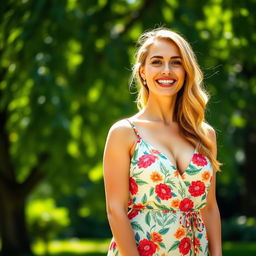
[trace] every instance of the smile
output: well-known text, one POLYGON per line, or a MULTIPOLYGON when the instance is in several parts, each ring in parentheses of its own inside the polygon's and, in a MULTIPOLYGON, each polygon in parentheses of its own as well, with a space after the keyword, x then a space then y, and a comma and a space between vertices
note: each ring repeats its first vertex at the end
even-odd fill
POLYGON ((171 79, 166 80, 160 79, 155 81, 161 86, 164 87, 168 87, 173 85, 176 81, 177 80, 171 79))

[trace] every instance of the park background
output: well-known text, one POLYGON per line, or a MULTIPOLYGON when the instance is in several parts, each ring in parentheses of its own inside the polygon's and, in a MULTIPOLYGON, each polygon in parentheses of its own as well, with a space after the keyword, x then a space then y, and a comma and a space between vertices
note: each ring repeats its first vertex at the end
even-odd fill
POLYGON ((206 115, 209 122, 216 129, 218 142, 218 159, 224 164, 217 176, 217 197, 221 214, 224 255, 256 255, 256 188, 255 160, 256 154, 256 33, 255 0, 109 0, 1 0, 0 5, 0 192, 0 215, 1 255, 8 256, 35 255, 56 255, 60 256, 89 255, 105 256, 111 234, 106 217, 102 171, 102 155, 108 130, 113 122, 136 113, 136 87, 129 88, 129 82, 137 38, 143 31, 163 25, 179 32, 191 43, 205 76, 205 86, 211 95, 206 115))

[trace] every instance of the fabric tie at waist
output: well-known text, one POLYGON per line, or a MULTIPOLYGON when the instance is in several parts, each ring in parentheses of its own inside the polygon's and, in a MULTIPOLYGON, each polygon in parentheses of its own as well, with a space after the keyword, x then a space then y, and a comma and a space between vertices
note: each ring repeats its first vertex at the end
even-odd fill
POLYGON ((151 211, 160 211, 166 213, 181 214, 179 221, 182 227, 188 229, 190 232, 193 231, 193 226, 200 232, 202 232, 205 226, 201 217, 201 215, 199 211, 188 211, 184 212, 172 210, 168 210, 152 209, 147 208, 143 207, 138 207, 134 206, 132 207, 128 207, 130 208, 134 211, 142 211, 146 210, 151 211))
POLYGON ((193 226, 200 232, 202 232, 204 228, 203 219, 202 221, 201 214, 199 212, 195 211, 189 211, 187 212, 183 212, 181 216, 180 217, 180 223, 182 226, 182 227, 186 228, 191 232, 193 228, 193 226))

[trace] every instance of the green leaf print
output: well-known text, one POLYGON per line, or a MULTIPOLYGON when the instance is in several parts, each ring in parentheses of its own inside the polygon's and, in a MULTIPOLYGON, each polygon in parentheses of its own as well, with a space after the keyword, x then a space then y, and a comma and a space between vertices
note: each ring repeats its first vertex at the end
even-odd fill
POLYGON ((180 241, 178 240, 176 241, 175 241, 168 251, 169 253, 172 249, 173 250, 177 249, 180 243, 180 241))
POLYGON ((159 233, 162 235, 166 234, 169 230, 169 228, 164 228, 160 230, 159 229, 159 233))
POLYGON ((170 175, 169 172, 164 165, 160 162, 160 169, 161 171, 165 176, 166 177, 170 175))
POLYGON ((144 172, 142 170, 141 172, 135 173, 133 173, 132 177, 133 175, 133 179, 134 178, 138 176, 142 173, 144 172))
POLYGON ((185 172, 188 173, 190 175, 195 175, 199 173, 202 169, 202 168, 199 169, 190 164, 189 167, 189 169, 185 172))
POLYGON ((166 248, 164 244, 165 243, 159 242, 159 244, 158 242, 159 246, 165 249, 166 248))
POLYGON ((141 225, 136 222, 131 222, 131 223, 133 230, 139 230, 143 232, 144 233, 143 229, 142 229, 141 225))
POLYGON ((196 208, 199 209, 203 208, 206 204, 205 202, 203 203, 196 208))
POLYGON ((142 180, 138 179, 136 179, 136 183, 139 185, 141 185, 148 184, 148 183, 142 180))
POLYGON ((148 240, 151 240, 150 233, 148 231, 146 235, 148 240))
POLYGON ((134 166, 138 164, 139 161, 135 160, 137 161, 133 161, 133 159, 131 162, 133 166, 134 164, 134 166))
POLYGON ((136 242, 139 242, 140 241, 140 237, 137 231, 135 234, 135 238, 136 242))
POLYGON ((190 182, 186 181, 184 181, 184 182, 186 186, 190 186, 191 185, 190 182))
POLYGON ((159 197, 157 196, 155 196, 155 198, 160 204, 161 202, 161 201, 159 197))
POLYGON ((176 187, 176 186, 175 182, 170 179, 169 179, 165 182, 168 183, 172 186, 171 187, 177 188, 176 187))
POLYGON ((154 192, 154 187, 151 187, 150 190, 150 196, 152 196, 154 192))
POLYGON ((142 198, 142 204, 146 204, 147 200, 147 195, 145 193, 142 198))
POLYGON ((168 219, 168 222, 167 220, 166 225, 169 225, 176 222, 177 218, 177 214, 175 214, 171 217, 173 218, 168 219))
POLYGON ((150 213, 148 212, 145 217, 145 221, 148 226, 150 226, 151 218, 150 213))
POLYGON ((171 193, 173 197, 177 197, 177 195, 173 192, 171 192, 171 193))
POLYGON ((163 217, 162 212, 161 211, 157 211, 156 215, 161 218, 163 217))
POLYGON ((203 234, 201 233, 199 233, 197 237, 199 240, 202 238, 203 234))
POLYGON ((186 196, 186 193, 184 188, 181 183, 180 181, 179 183, 179 187, 178 191, 181 196, 184 197, 186 196))
POLYGON ((205 193, 202 197, 202 201, 203 200, 206 198, 206 194, 205 193))
POLYGON ((155 205, 156 206, 161 210, 169 211, 170 209, 164 205, 160 205, 156 203, 154 203, 155 205))
POLYGON ((156 220, 159 226, 163 226, 163 222, 158 218, 156 220))
POLYGON ((133 158, 136 159, 137 159, 138 154, 138 150, 137 148, 134 152, 133 158))

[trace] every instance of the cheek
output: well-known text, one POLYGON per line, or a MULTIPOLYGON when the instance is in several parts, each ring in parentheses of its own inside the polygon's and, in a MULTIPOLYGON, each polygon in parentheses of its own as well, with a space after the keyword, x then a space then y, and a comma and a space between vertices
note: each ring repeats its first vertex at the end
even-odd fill
POLYGON ((177 74, 181 79, 185 79, 185 74, 186 74, 184 69, 182 68, 183 69, 179 69, 177 70, 177 74))

